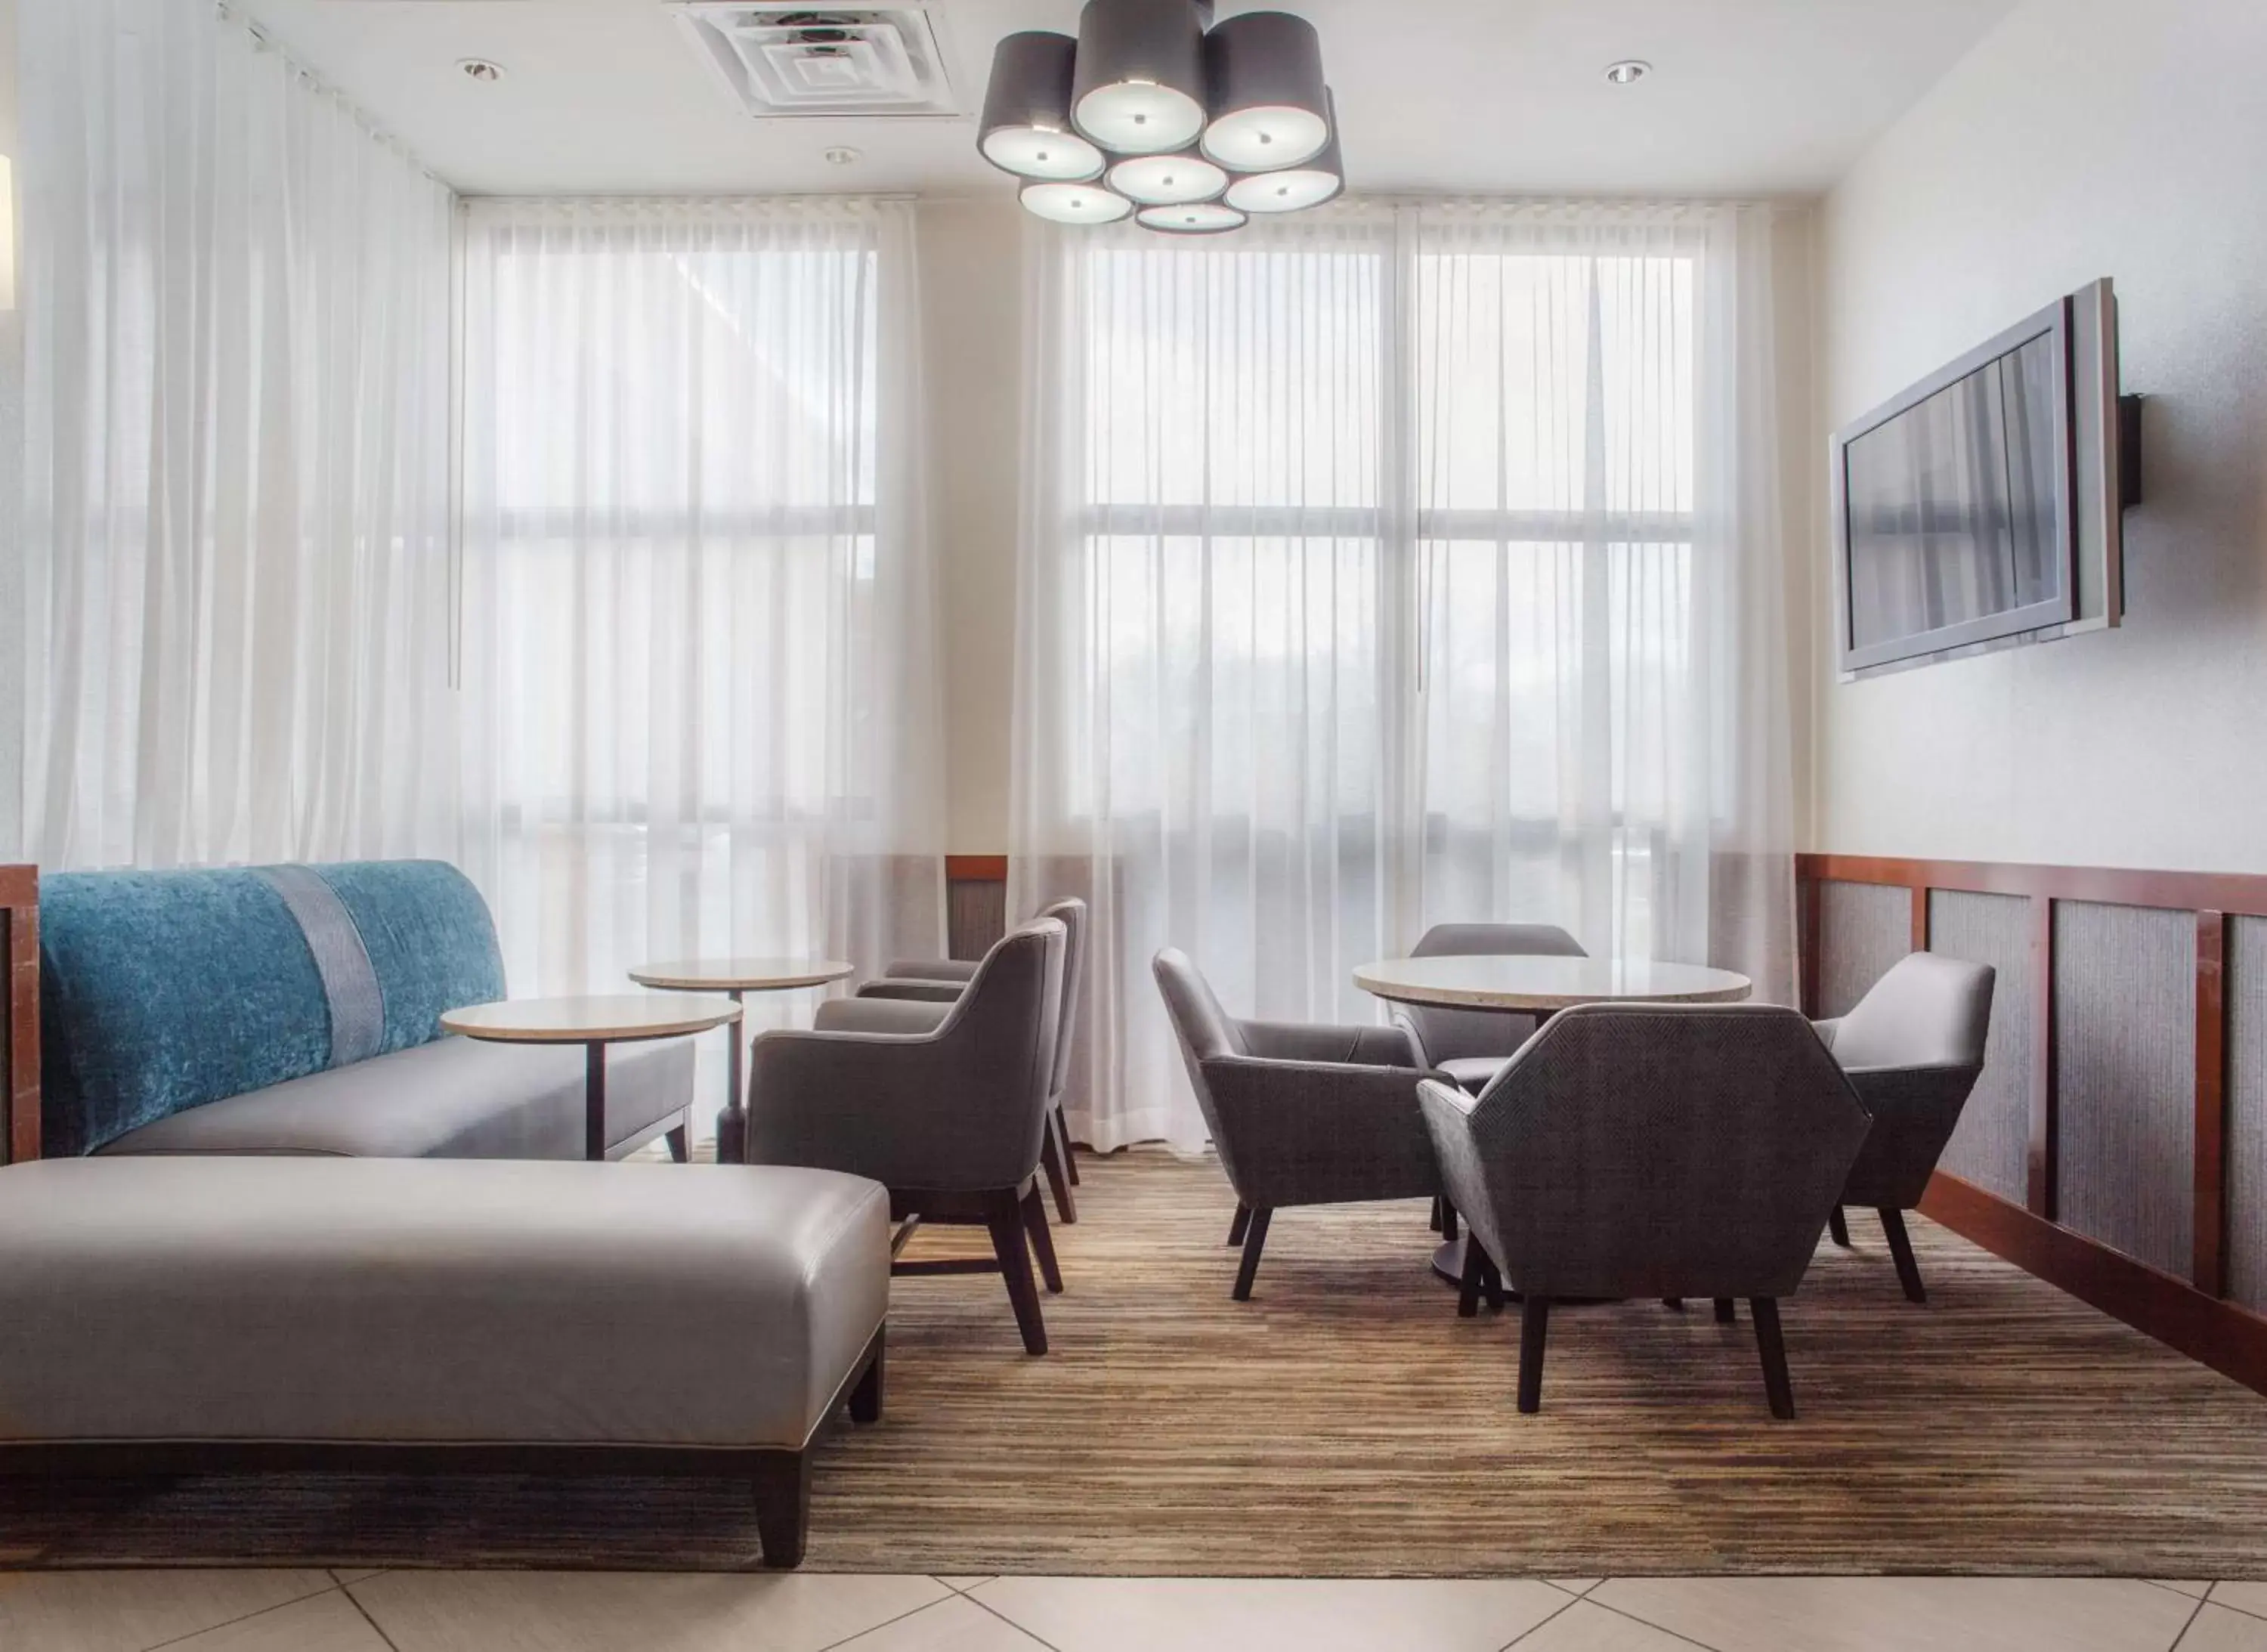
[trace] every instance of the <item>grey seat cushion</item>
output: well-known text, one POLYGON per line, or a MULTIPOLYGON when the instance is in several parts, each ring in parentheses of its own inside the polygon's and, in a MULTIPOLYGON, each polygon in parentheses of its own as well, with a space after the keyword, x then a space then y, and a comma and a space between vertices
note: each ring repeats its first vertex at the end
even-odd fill
MULTIPOLYGON (((581 1159, 583 1155, 585 1059, 582 1046, 515 1046, 451 1037, 183 1111, 130 1132, 100 1149, 103 1156, 165 1154, 304 1155, 391 1157, 581 1159)), ((629 1142, 687 1106, 692 1098, 694 1047, 687 1039, 610 1046, 607 1091, 610 1143, 629 1142)))
POLYGON ((21 1164, 0 1176, 0 1441, 275 1440, 400 1443, 573 1443, 800 1449, 885 1316, 889 1285, 888 1200, 877 1185, 833 1172, 752 1166, 342 1159, 98 1157, 21 1164))

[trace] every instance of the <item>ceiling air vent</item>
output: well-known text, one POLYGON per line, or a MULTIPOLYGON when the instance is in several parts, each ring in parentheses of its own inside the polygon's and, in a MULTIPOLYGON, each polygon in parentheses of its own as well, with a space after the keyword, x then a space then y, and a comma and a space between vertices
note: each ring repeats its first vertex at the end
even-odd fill
POLYGON ((758 118, 813 117, 957 116, 931 10, 923 4, 868 9, 818 9, 807 4, 777 4, 759 0, 691 0, 674 8, 690 38, 748 114, 758 118))

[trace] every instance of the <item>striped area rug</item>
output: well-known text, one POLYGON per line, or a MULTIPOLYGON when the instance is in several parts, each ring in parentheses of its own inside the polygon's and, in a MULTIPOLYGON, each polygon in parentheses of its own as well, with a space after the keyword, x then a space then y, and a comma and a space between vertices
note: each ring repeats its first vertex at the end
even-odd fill
MULTIPOLYGON (((1023 1357, 996 1278, 900 1280, 893 1299, 886 1423, 837 1436, 819 1459, 809 1566, 816 1569, 970 1574, 1412 1575, 1801 1573, 2031 1573, 2267 1578, 2267 1402, 1922 1221, 1913 1226, 1932 1303, 1905 1304, 1871 1218, 1854 1216, 1855 1252, 1824 1247, 1804 1289, 1784 1311, 1800 1421, 1771 1421, 1745 1310, 1735 1327, 1647 1301, 1555 1314, 1542 1414, 1513 1410, 1516 1313, 1463 1321, 1425 1265, 1433 1242, 1421 1204, 1280 1214, 1251 1303, 1230 1303, 1232 1197, 1216 1166, 1144 1151, 1087 1162, 1080 1223, 1056 1230, 1069 1290, 1045 1302, 1053 1353, 1023 1357)), ((755 1532, 732 1488, 615 1481, 584 1484, 299 1479, 62 1489, 39 1508, 0 1508, 0 1564, 305 1560, 381 1565, 738 1568, 755 1563, 755 1532)))

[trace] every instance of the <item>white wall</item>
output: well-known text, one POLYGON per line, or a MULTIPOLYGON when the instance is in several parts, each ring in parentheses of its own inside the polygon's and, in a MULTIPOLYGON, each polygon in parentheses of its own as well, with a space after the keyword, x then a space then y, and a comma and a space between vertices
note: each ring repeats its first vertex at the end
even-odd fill
MULTIPOLYGON (((0 233, 10 237, 17 250, 18 309, 0 313, 0 862, 11 861, 19 852, 24 672, 23 560, 20 524, 23 466, 23 368, 21 313, 22 254, 16 224, 0 221, 0 233)), ((14 0, 0 0, 0 154, 18 161, 18 193, 21 186, 17 61, 17 6, 14 0)))
POLYGON ((948 853, 1001 854, 1008 845, 1022 367, 1022 210, 1005 192, 996 199, 925 201, 919 217, 930 446, 942 551, 949 803, 948 853))
POLYGON ((1811 462, 1822 467, 1824 434, 2063 293, 2108 275, 2122 294, 2125 387, 2147 393, 2147 505, 2129 518, 2127 628, 1846 686, 1831 680, 1827 538, 1816 523, 1813 847, 1834 852, 2267 872, 2267 105, 2253 74, 2267 59, 2267 4, 2246 0, 2029 0, 1870 151, 1828 200, 1822 218, 1822 407, 1811 462))

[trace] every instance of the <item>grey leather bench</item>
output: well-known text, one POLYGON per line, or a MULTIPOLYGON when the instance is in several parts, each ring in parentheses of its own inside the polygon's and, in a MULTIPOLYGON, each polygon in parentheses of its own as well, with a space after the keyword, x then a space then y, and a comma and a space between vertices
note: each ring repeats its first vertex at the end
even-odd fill
POLYGON ((879 1419, 890 1264, 889 1199, 878 1184, 830 1171, 757 1166, 674 1166, 543 1162, 155 1156, 43 1161, 0 1170, 0 1474, 198 1473, 285 1469, 720 1475, 749 1480, 766 1564, 790 1568, 803 1556, 814 1443, 840 1406, 860 1422, 879 1419))

